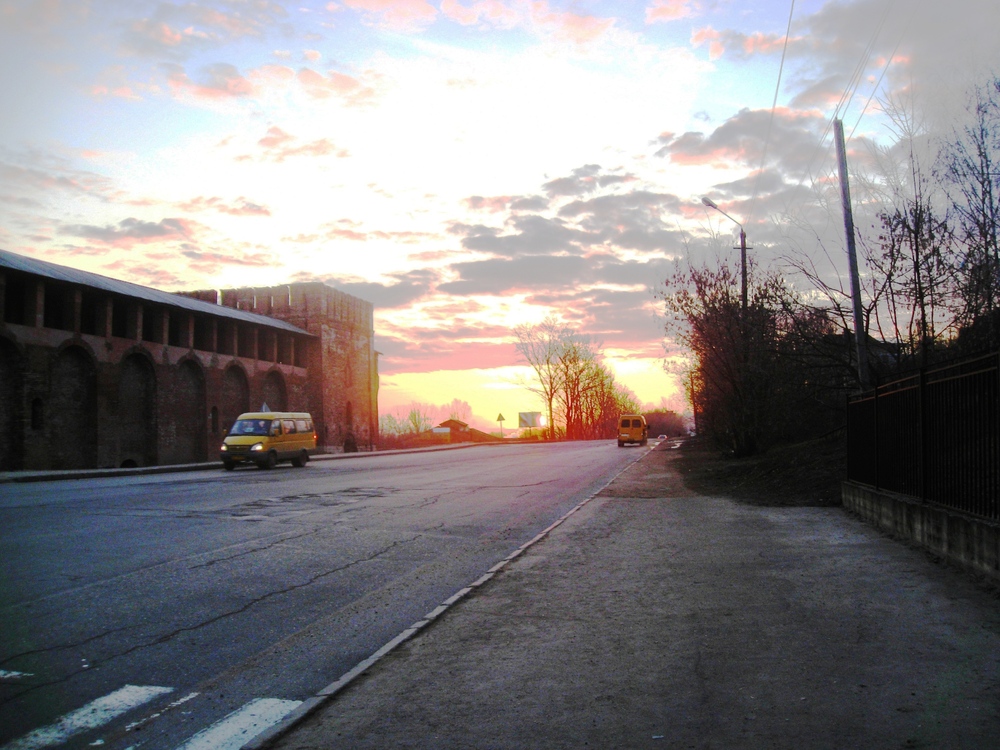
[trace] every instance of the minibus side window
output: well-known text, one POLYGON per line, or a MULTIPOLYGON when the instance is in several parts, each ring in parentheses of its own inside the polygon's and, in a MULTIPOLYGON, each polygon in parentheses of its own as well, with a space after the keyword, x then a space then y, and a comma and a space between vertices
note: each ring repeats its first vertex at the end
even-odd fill
POLYGON ((282 425, 284 434, 296 434, 296 429, 295 422, 292 420, 282 420, 282 425))
POLYGON ((281 420, 276 419, 272 421, 271 430, 271 435, 274 436, 281 435, 281 420))

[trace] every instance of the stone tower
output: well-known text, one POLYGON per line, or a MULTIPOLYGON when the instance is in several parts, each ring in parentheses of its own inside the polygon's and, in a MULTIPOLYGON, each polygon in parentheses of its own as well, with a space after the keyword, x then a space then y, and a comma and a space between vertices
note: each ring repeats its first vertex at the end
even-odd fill
POLYGON ((311 376, 307 386, 307 404, 288 404, 289 410, 310 410, 317 422, 320 443, 330 450, 361 448, 372 449, 377 442, 378 418, 378 388, 377 353, 374 348, 373 304, 318 282, 308 282, 269 287, 225 289, 220 293, 222 305, 283 320, 314 335, 306 356, 307 368, 311 376))

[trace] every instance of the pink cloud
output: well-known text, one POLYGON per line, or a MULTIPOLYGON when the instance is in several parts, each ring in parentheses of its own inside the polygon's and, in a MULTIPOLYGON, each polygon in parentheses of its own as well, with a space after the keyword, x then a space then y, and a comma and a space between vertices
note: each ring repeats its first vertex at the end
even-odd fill
MULTIPOLYGON (((255 20, 238 14, 227 14, 213 8, 198 7, 198 21, 203 25, 223 31, 231 38, 236 38, 260 34, 260 19, 255 20)), ((269 10, 275 9, 279 6, 273 6, 269 10)), ((267 3, 260 3, 261 8, 267 3)))
POLYGON ((156 46, 163 47, 175 47, 181 44, 185 38, 184 33, 174 29, 164 22, 153 21, 149 19, 141 19, 133 22, 130 27, 133 34, 156 46))
POLYGON ((718 59, 725 53, 725 48, 721 41, 721 33, 710 27, 706 27, 692 32, 691 42, 696 48, 707 42, 709 45, 709 59, 714 60, 718 59))
POLYGON ((305 50, 303 53, 303 57, 308 60, 312 62, 318 61, 322 56, 320 52, 316 50, 305 50))
POLYGON ((207 198, 200 196, 189 201, 177 204, 177 207, 185 211, 197 212, 202 211, 214 211, 235 216, 270 216, 271 212, 267 207, 252 202, 242 196, 229 203, 218 197, 207 198))
POLYGON ((317 234, 307 234, 301 233, 295 236, 285 236, 280 239, 285 242, 290 242, 300 244, 308 244, 317 241, 321 237, 317 234))
POLYGON ((268 83, 276 81, 281 82, 286 82, 295 78, 296 74, 294 70, 288 66, 272 64, 265 64, 248 72, 248 77, 258 85, 262 85, 268 83))
POLYGON ((343 0, 343 4, 348 7, 361 12, 363 16, 368 22, 385 27, 403 31, 414 30, 425 27, 434 21, 438 12, 434 7, 424 0, 343 0))
POLYGON ((456 257, 460 257, 460 254, 450 250, 437 250, 433 251, 426 251, 412 254, 408 256, 412 260, 425 263, 429 263, 441 261, 456 257))
POLYGON ((89 93, 93 96, 98 98, 107 97, 113 97, 135 101, 141 100, 142 97, 137 94, 130 86, 123 85, 110 88, 106 85, 96 84, 89 87, 89 93))
POLYGON ((269 2, 242 3, 238 10, 227 12, 203 3, 189 2, 176 4, 164 2, 153 4, 151 17, 137 18, 123 24, 122 53, 154 57, 167 56, 173 59, 182 58, 197 49, 218 46, 229 41, 249 36, 260 36, 263 30, 276 25, 287 12, 278 4, 269 2))
POLYGON ((255 93, 255 86, 240 74, 234 66, 224 63, 217 63, 204 68, 204 82, 200 83, 192 81, 181 66, 173 64, 165 64, 168 85, 175 96, 190 95, 197 99, 216 100, 245 97, 255 93))
POLYGON ((266 149, 272 149, 277 148, 290 141, 294 140, 294 136, 290 135, 276 126, 272 126, 267 130, 267 135, 258 141, 258 145, 262 146, 266 149))
POLYGON ((696 4, 691 0, 654 0, 653 4, 646 9, 646 24, 662 22, 668 22, 692 16, 696 8, 696 4))
POLYGON ((517 24, 520 16, 500 0, 484 0, 465 6, 456 0, 443 0, 440 7, 441 13, 446 17, 460 24, 468 26, 483 22, 493 26, 504 28, 511 28, 517 24))
POLYGON ((94 173, 66 168, 63 164, 42 164, 28 167, 4 162, 0 162, 0 186, 19 194, 29 191, 41 191, 45 192, 55 189, 107 198, 113 193, 111 182, 108 178, 94 173))
MULTIPOLYGON (((264 137, 258 141, 258 145, 262 147, 264 152, 261 158, 276 162, 282 162, 287 158, 297 156, 312 156, 316 157, 333 155, 339 158, 349 157, 349 152, 338 147, 328 139, 324 138, 301 144, 297 143, 298 138, 284 131, 276 126, 271 126, 264 137)), ((250 159, 247 154, 236 157, 238 161, 250 159)))
POLYGON ((541 27, 552 31, 557 38, 580 44, 590 43, 600 38, 614 25, 615 20, 611 18, 601 18, 594 16, 583 16, 567 12, 556 12, 550 10, 547 0, 537 0, 530 5, 532 20, 541 27))
POLYGON ((748 36, 744 39, 743 46, 744 52, 748 54, 760 53, 765 54, 781 50, 785 42, 785 37, 771 34, 765 34, 758 32, 748 36))
POLYGON ((492 213, 499 213, 507 210, 513 198, 510 196, 499 196, 491 197, 473 196, 465 200, 467 207, 472 210, 486 211, 492 213))
MULTIPOLYGON (((504 340, 510 337, 510 330, 497 328, 463 332, 463 338, 452 337, 438 329, 417 331, 410 327, 395 329, 385 322, 381 322, 379 336, 392 344, 388 347, 393 351, 380 358, 380 374, 387 376, 399 373, 414 373, 450 370, 484 369, 514 365, 521 361, 513 344, 504 340), (474 332, 477 340, 468 340, 474 332)), ((446 331, 453 330, 454 320, 448 317, 446 331)))
POLYGON ((316 98, 324 98, 334 95, 341 97, 348 103, 354 105, 368 103, 375 95, 375 89, 351 76, 334 71, 325 76, 309 68, 303 68, 296 75, 297 79, 307 93, 316 98))
POLYGON ((409 244, 414 244, 436 236, 430 233, 407 231, 386 231, 382 230, 362 231, 355 228, 362 226, 357 222, 347 219, 341 219, 332 225, 324 225, 326 239, 340 239, 354 241, 387 240, 409 244))
POLYGON ((441 12, 447 17, 463 25, 472 25, 478 22, 479 18, 479 13, 473 8, 463 6, 456 0, 444 0, 441 4, 441 12))
POLYGON ((66 225, 60 228, 59 234, 74 236, 105 245, 120 248, 129 248, 137 244, 156 243, 170 241, 187 240, 193 237, 202 226, 196 222, 181 218, 169 218, 156 222, 145 221, 130 217, 121 221, 118 225, 99 226, 95 225, 66 225))
POLYGON ((231 250, 229 254, 215 250, 209 251, 203 251, 197 248, 188 249, 184 254, 191 269, 206 276, 216 276, 227 266, 246 267, 244 266, 267 267, 274 265, 274 258, 268 253, 257 250, 251 246, 244 243, 238 243, 231 250))
POLYGON ((98 76, 98 81, 89 87, 88 92, 96 98, 112 97, 136 101, 142 98, 136 89, 148 89, 149 87, 129 81, 125 67, 121 65, 112 65, 105 68, 98 76))

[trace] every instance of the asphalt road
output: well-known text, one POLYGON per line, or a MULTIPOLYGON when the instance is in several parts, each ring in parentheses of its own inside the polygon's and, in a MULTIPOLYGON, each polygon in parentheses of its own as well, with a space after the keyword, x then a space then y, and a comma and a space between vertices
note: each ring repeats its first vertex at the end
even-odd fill
POLYGON ((618 449, 613 442, 485 447, 455 451, 381 456, 312 463, 305 469, 243 470, 0 485, 0 750, 49 747, 170 748, 227 747, 212 730, 226 717, 242 717, 244 735, 282 715, 351 668, 591 494, 646 451, 642 448, 618 449))
POLYGON ((278 738, 267 750, 425 750, 643 749, 658 750, 984 750, 1000 747, 1000 612, 995 592, 834 507, 761 507, 693 493, 682 480, 673 451, 653 450, 584 506, 435 623, 398 647, 344 690, 278 738))

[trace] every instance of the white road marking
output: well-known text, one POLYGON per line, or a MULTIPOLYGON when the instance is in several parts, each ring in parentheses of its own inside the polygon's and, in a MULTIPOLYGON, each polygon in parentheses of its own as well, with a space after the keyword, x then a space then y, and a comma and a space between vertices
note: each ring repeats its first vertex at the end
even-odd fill
POLYGON ((302 703, 302 701, 259 698, 252 701, 227 716, 215 724, 201 731, 176 750, 236 750, 266 729, 280 721, 302 703))
POLYGON ((61 717, 53 724, 36 729, 3 746, 0 750, 35 750, 61 744, 80 733, 103 726, 117 717, 161 695, 172 692, 173 688, 168 687, 127 685, 115 691, 61 717))
POLYGON ((130 723, 125 726, 125 731, 130 732, 161 716, 163 714, 177 707, 198 696, 199 692, 193 692, 169 704, 161 710, 154 713, 139 720, 130 723))
POLYGON ((0 670, 0 680, 15 680, 19 679, 23 677, 30 677, 34 675, 31 673, 25 673, 13 671, 0 670))

